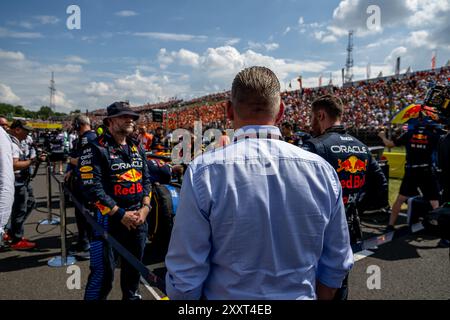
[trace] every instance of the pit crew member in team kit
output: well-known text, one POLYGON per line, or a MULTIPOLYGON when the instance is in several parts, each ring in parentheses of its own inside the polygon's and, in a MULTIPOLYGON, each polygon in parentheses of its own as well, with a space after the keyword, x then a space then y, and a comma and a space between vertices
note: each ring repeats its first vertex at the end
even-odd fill
MULTIPOLYGON (((331 164, 336 170, 340 180, 343 192, 343 197, 350 234, 350 243, 353 245, 362 240, 362 235, 358 213, 358 204, 370 184, 370 189, 379 192, 381 196, 387 189, 387 181, 382 170, 376 161, 372 156, 367 146, 346 132, 340 121, 343 111, 343 107, 338 99, 330 95, 326 95, 319 98, 312 103, 311 124, 314 138, 307 140, 303 146, 307 150, 315 153, 321 156, 331 164)), ((348 277, 346 277, 341 288, 337 292, 335 299, 346 300, 348 296, 348 277)))
MULTIPOLYGON (((144 150, 140 147, 138 142, 128 137, 134 131, 134 123, 139 117, 138 113, 134 113, 127 102, 115 102, 107 108, 107 116, 104 121, 107 128, 106 132, 93 143, 89 143, 83 150, 84 165, 79 167, 84 195, 94 208, 97 221, 137 259, 142 260, 147 233, 147 225, 146 218, 150 210, 151 181, 144 150)), ((111 246, 98 232, 94 232, 90 248, 91 261, 90 267, 91 271, 86 288, 85 295, 86 300, 106 299, 112 287, 116 255, 111 246)), ((140 274, 123 258, 121 264, 121 279, 122 299, 127 300, 137 300, 141 298, 138 292, 140 274)))

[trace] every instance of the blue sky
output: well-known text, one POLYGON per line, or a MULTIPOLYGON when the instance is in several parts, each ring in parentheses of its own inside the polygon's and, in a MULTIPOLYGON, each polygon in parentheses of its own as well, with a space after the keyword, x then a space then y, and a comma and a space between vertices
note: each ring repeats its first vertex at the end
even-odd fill
POLYGON ((341 83, 341 68, 345 65, 348 29, 355 29, 354 48, 354 79, 366 79, 366 66, 370 62, 372 78, 382 71, 384 75, 393 73, 396 56, 402 56, 402 71, 411 66, 413 70, 429 69, 432 52, 437 51, 437 65, 441 66, 450 59, 450 0, 344 0, 326 1, 276 0, 268 1, 246 0, 235 1, 201 0, 175 1, 126 1, 122 0, 60 1, 12 1, 0 1, 0 101, 22 105, 34 109, 49 103, 48 87, 51 71, 55 72, 57 110, 67 112, 74 109, 99 109, 116 100, 128 99, 134 105, 167 100, 172 97, 187 99, 228 89, 235 74, 243 68, 253 65, 264 65, 274 69, 284 87, 291 82, 293 89, 298 88, 297 77, 302 74, 304 86, 317 86, 319 77, 323 75, 323 84, 327 84, 331 74, 336 85, 341 83), (65 11, 70 4, 77 4, 81 10, 81 30, 69 30, 65 24, 69 16, 65 11), (368 5, 377 5, 380 9, 380 26, 369 30, 366 22, 370 15, 367 11, 368 5))

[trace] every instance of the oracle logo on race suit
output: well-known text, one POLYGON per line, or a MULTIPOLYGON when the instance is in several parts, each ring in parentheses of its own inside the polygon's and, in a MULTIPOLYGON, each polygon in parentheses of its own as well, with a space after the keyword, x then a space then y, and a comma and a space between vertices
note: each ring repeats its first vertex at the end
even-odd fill
POLYGON ((131 164, 129 163, 116 163, 111 165, 111 170, 115 171, 127 169, 134 168, 142 168, 143 164, 144 163, 140 160, 133 160, 131 164))
POLYGON ((367 152, 367 148, 363 146, 352 146, 340 145, 336 145, 331 147, 331 151, 334 153, 349 153, 362 154, 366 154, 367 152))

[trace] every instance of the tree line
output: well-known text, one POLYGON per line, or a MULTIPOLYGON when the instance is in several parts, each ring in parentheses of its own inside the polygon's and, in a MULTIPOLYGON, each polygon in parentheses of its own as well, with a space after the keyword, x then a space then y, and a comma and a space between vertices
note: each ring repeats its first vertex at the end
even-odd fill
MULTIPOLYGON (((10 121, 14 117, 19 117, 31 119, 35 119, 48 120, 54 117, 63 117, 68 116, 68 114, 59 112, 54 112, 50 107, 46 106, 41 106, 39 110, 34 111, 27 109, 20 105, 16 106, 4 103, 0 103, 0 115, 6 116, 10 121)), ((80 113, 80 110, 76 110, 70 113, 73 114, 80 113)))

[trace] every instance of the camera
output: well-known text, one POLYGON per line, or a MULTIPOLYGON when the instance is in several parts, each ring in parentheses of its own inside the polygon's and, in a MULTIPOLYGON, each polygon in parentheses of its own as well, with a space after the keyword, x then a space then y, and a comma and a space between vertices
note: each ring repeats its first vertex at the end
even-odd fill
POLYGON ((444 86, 442 85, 435 85, 430 88, 427 92, 426 96, 424 100, 423 105, 435 108, 439 116, 439 122, 446 124, 450 124, 450 85, 448 84, 444 86))

